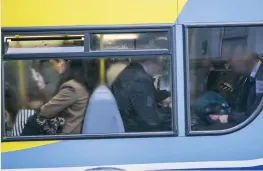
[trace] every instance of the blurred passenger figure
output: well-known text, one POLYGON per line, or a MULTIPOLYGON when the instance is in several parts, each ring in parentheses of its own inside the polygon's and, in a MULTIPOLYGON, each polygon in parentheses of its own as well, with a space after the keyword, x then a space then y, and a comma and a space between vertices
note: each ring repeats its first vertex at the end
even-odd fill
POLYGON ((230 106, 232 109, 232 115, 226 115, 222 117, 218 117, 220 118, 218 119, 225 120, 228 122, 232 122, 236 124, 242 123, 245 120, 253 113, 258 106, 262 99, 263 93, 263 68, 262 63, 258 54, 256 53, 252 53, 252 54, 244 56, 244 58, 240 60, 233 60, 233 70, 236 72, 242 73, 243 77, 239 80, 238 86, 233 93, 231 98, 228 99, 230 106))
POLYGON ((40 113, 40 117, 44 118, 49 119, 59 116, 65 119, 65 123, 62 129, 62 134, 81 134, 81 128, 84 116, 84 112, 88 103, 88 99, 92 92, 96 88, 98 81, 98 65, 96 60, 71 60, 68 66, 64 72, 65 74, 62 80, 63 80, 58 90, 57 94, 41 107, 40 113))
POLYGON ((4 98, 5 104, 5 118, 4 116, 5 122, 5 132, 6 136, 10 136, 12 135, 12 131, 13 125, 15 121, 17 113, 20 107, 20 106, 17 93, 9 83, 5 82, 5 87, 4 98))
POLYGON ((41 93, 36 88, 32 87, 31 87, 27 94, 27 100, 26 104, 27 104, 24 108, 19 110, 17 115, 16 118, 14 125, 13 124, 12 136, 19 136, 21 135, 26 123, 27 123, 28 118, 34 115, 36 111, 38 111, 41 106, 43 103, 43 97, 41 93))
MULTIPOLYGON (((12 132, 12 136, 19 136, 21 135, 26 124, 28 119, 36 113, 40 108, 43 103, 49 100, 54 92, 51 92, 50 89, 47 84, 42 75, 38 72, 40 69, 38 64, 37 66, 38 61, 34 61, 32 67, 33 68, 30 68, 29 86, 26 98, 24 104, 23 108, 19 109, 19 110, 15 119, 15 122, 13 126, 12 132)), ((64 73, 66 68, 66 62, 63 60, 49 60, 51 67, 58 73, 64 73)))
POLYGON ((128 132, 140 132, 163 131, 167 131, 171 130, 171 112, 169 107, 164 107, 160 108, 157 103, 156 96, 156 88, 154 85, 154 76, 158 75, 163 65, 163 59, 160 57, 156 57, 149 59, 134 59, 117 77, 113 82, 111 88, 114 95, 124 123, 125 131, 128 132))
POLYGON ((192 129, 197 130, 216 130, 225 129, 230 127, 233 125, 227 124, 227 121, 224 116, 232 115, 231 114, 231 110, 226 100, 218 93, 214 91, 208 91, 198 98, 195 101, 191 106, 192 113, 198 116, 194 120, 192 119, 192 129))

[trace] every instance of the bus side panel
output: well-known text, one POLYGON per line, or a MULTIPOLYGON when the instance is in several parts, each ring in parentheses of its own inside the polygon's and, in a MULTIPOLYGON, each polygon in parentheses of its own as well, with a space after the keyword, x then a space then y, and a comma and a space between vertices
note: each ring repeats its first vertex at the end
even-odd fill
MULTIPOLYGON (((218 136, 181 137, 142 138, 112 139, 105 139, 95 140, 91 139, 87 140, 66 140, 51 144, 17 151, 2 153, 2 169, 29 168, 69 167, 99 166, 106 165, 118 165, 137 164, 190 162, 223 161, 230 161, 249 160, 260 159, 261 164, 257 163, 255 165, 263 165, 263 145, 262 147, 263 137, 261 133, 263 129, 263 111, 254 121, 244 128, 234 133, 218 136)), ((203 165, 197 166, 202 167, 203 165)))

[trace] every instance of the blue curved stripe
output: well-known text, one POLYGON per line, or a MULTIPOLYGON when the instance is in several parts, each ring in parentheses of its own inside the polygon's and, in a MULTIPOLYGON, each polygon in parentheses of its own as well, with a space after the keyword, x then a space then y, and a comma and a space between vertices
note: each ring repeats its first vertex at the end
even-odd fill
POLYGON ((227 168, 212 168, 198 169, 191 169, 194 170, 263 170, 263 165, 258 165, 260 166, 248 167, 241 167, 227 168))
MULTIPOLYGON (((212 168, 208 168, 202 169, 203 168, 190 169, 193 170, 263 170, 263 165, 259 165, 261 166, 249 167, 241 167, 225 168, 213 168, 211 167, 212 168)), ((161 171, 170 171, 185 170, 190 170, 188 169, 166 169, 161 171)), ((155 171, 157 171, 156 169, 155 171)))

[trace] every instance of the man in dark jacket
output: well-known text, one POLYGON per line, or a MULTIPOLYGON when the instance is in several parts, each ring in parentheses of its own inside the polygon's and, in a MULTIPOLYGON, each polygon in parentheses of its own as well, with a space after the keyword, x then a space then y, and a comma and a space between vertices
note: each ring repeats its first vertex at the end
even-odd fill
POLYGON ((163 131, 167 131, 171 130, 171 112, 169 107, 159 107, 157 104, 156 93, 156 89, 154 85, 154 81, 153 76, 159 73, 161 69, 162 63, 162 59, 158 57, 148 59, 132 61, 118 76, 112 84, 111 88, 117 102, 123 121, 126 132, 142 132, 163 131))
MULTIPOLYGON (((261 101, 263 96, 263 66, 258 54, 256 53, 252 53, 252 54, 246 57, 243 61, 245 65, 242 67, 243 75, 242 79, 238 83, 237 87, 232 94, 232 98, 228 99, 229 104, 232 109, 232 114, 228 116, 229 115, 225 115, 220 118, 220 119, 227 120, 232 123, 239 124, 246 120, 255 110, 257 108, 261 101)), ((234 68, 232 69, 236 70, 239 68, 234 68)))
POLYGON ((235 101, 237 102, 232 105, 233 110, 236 111, 232 117, 229 117, 229 121, 230 119, 238 124, 242 122, 248 118, 256 109, 260 103, 262 99, 263 93, 263 66, 258 54, 256 53, 251 53, 246 60, 246 64, 248 68, 247 73, 245 73, 239 87, 237 88, 236 93, 234 97, 236 97, 235 101))

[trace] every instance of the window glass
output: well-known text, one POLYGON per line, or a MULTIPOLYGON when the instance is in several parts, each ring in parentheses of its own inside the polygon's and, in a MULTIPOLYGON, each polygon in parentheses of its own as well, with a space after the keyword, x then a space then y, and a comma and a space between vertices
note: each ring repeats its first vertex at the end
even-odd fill
POLYGON ((150 56, 148 57, 130 57, 90 59, 74 59, 70 60, 64 59, 34 60, 4 61, 4 84, 5 90, 4 94, 5 124, 6 136, 54 135, 59 134, 101 134, 118 133, 141 132, 157 132, 172 131, 172 125, 171 69, 170 56, 150 56))
POLYGON ((262 98, 262 90, 263 66, 262 62, 263 48, 263 26, 256 26, 252 27, 236 27, 192 28, 188 28, 189 42, 189 70, 190 105, 191 131, 214 130, 220 130, 230 128, 245 121, 255 110, 259 104, 262 98))
POLYGON ((6 53, 10 54, 29 53, 43 53, 64 52, 84 52, 84 35, 70 35, 64 34, 66 35, 43 35, 25 36, 21 35, 5 37, 6 51, 6 53))
POLYGON ((153 49, 168 49, 168 33, 166 32, 154 32, 152 33, 121 33, 111 34, 113 33, 107 34, 92 34, 91 37, 91 50, 132 50, 153 49))

